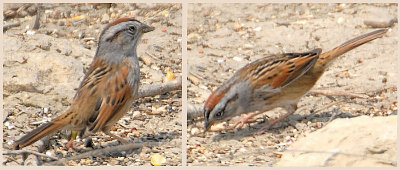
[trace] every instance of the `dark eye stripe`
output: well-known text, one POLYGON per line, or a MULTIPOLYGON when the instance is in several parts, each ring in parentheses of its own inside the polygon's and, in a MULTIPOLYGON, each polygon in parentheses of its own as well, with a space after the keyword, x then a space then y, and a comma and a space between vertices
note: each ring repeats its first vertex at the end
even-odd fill
POLYGON ((234 96, 228 100, 224 107, 224 108, 220 109, 222 110, 220 111, 215 115, 218 117, 222 116, 225 110, 225 107, 229 104, 228 103, 234 102, 234 101, 238 99, 238 94, 234 94, 236 95, 234 96))

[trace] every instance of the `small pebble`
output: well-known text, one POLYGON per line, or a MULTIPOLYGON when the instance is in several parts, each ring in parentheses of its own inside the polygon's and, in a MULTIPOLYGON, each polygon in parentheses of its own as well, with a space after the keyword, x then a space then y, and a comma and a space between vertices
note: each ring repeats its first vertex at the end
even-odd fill
POLYGON ((15 128, 15 126, 8 122, 5 122, 4 125, 5 126, 10 130, 15 128))
POLYGON ((191 134, 191 135, 195 135, 201 132, 200 131, 198 128, 193 128, 190 130, 191 134))
POLYGON ((190 40, 202 38, 201 37, 199 34, 195 33, 191 33, 186 37, 190 40))
POLYGON ((29 30, 25 33, 28 35, 34 35, 35 33, 35 31, 29 30))
POLYGON ((245 49, 253 49, 255 47, 251 44, 244 44, 243 47, 245 49))
POLYGON ((235 57, 232 59, 239 62, 243 61, 243 59, 239 57, 235 57))
POLYGON ((152 156, 151 159, 151 164, 154 166, 161 166, 165 164, 166 162, 166 158, 163 156, 159 154, 156 154, 152 156))
POLYGON ((190 75, 188 75, 188 80, 192 82, 193 84, 197 85, 201 82, 200 81, 197 77, 190 75))
POLYGON ((337 23, 340 24, 344 22, 344 18, 343 17, 339 17, 337 20, 337 23))
POLYGON ((43 108, 43 112, 44 114, 48 114, 49 113, 49 109, 50 108, 47 107, 43 108))
POLYGON ((47 150, 45 154, 49 156, 53 156, 53 153, 49 150, 47 150))
POLYGON ((253 29, 253 30, 257 32, 260 31, 261 31, 262 27, 257 27, 253 29))

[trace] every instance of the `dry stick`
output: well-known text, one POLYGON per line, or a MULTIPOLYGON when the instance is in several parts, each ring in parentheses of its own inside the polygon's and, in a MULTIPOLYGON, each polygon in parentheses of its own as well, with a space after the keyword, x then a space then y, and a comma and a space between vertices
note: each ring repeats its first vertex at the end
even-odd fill
POLYGON ((53 160, 60 160, 56 157, 50 156, 45 154, 29 150, 17 150, 13 151, 3 152, 3 155, 19 155, 28 154, 32 154, 39 157, 40 155, 40 157, 44 157, 49 158, 53 160))
POLYGON ((314 89, 316 90, 310 90, 309 94, 318 94, 328 96, 347 96, 356 98, 360 98, 365 99, 369 97, 370 96, 368 96, 364 94, 354 93, 342 91, 324 90, 318 90, 314 89))
POLYGON ((99 149, 87 152, 77 155, 65 158, 63 158, 57 161, 51 162, 44 165, 63 165, 69 161, 72 160, 74 160, 86 158, 92 156, 97 156, 113 152, 120 152, 129 150, 143 148, 141 147, 148 146, 155 146, 159 144, 161 144, 157 142, 148 142, 144 143, 133 143, 115 146, 102 149, 99 149))
POLYGON ((167 92, 175 90, 181 90, 182 84, 182 77, 180 76, 175 79, 175 80, 168 82, 160 84, 148 85, 144 86, 140 88, 138 98, 153 96, 166 93, 167 92))
POLYGON ((40 9, 37 9, 37 13, 36 14, 34 23, 32 27, 32 29, 37 30, 39 29, 40 25, 40 9))
MULTIPOLYGON (((193 76, 199 79, 199 80, 203 80, 207 79, 203 77, 197 73, 196 73, 193 71, 189 71, 189 75, 188 73, 189 76, 193 76)), ((220 84, 219 83, 215 83, 210 81, 206 83, 209 85, 216 86, 220 86, 220 84)))
POLYGON ((200 105, 188 104, 187 111, 187 119, 189 120, 197 118, 203 116, 203 107, 200 105))
MULTIPOLYGON (((175 65, 171 65, 167 64, 163 61, 159 59, 154 55, 147 52, 144 53, 147 54, 152 59, 151 63, 156 63, 156 64, 164 66, 173 68, 174 69, 179 69, 180 67, 175 65)), ((139 59, 143 61, 143 58, 145 57, 140 57, 139 59)), ((147 65, 146 62, 145 64, 147 65)))
POLYGON ((155 56, 147 52, 144 53, 151 57, 155 60, 157 60, 159 59, 155 56))
POLYGON ((5 24, 3 27, 3 31, 6 31, 11 28, 14 27, 20 26, 20 22, 15 22, 17 23, 13 23, 5 24))
MULTIPOLYGON (((333 106, 337 104, 342 103, 342 101, 336 101, 332 103, 330 103, 330 104, 325 106, 321 108, 316 111, 315 111, 308 116, 309 117, 313 116, 317 113, 323 110, 333 106)), ((335 115, 336 117, 336 113, 334 113, 334 116, 333 114, 328 122, 332 120, 335 115)))

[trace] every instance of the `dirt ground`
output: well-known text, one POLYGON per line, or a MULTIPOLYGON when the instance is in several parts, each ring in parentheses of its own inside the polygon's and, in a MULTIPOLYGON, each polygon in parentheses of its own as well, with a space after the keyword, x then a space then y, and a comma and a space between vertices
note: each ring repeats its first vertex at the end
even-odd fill
MULTIPOLYGON (((19 4, 6 4, 4 8, 5 24, 20 23, 19 26, 9 28, 4 32, 3 95, 3 144, 4 152, 10 152, 12 142, 30 130, 53 117, 62 113, 70 104, 78 86, 95 53, 99 33, 108 22, 123 16, 134 16, 145 23, 156 27, 156 30, 143 36, 142 41, 138 48, 141 68, 141 85, 161 83, 168 70, 172 70, 177 76, 182 73, 181 66, 181 6, 177 4, 62 4, 45 4, 41 6, 40 26, 38 30, 33 30, 36 8, 19 4)), ((391 20, 397 16, 397 6, 392 4, 197 4, 189 4, 188 17, 188 103, 202 105, 212 91, 224 82, 239 68, 250 62, 269 54, 288 52, 303 52, 317 47, 327 51, 352 38, 376 29, 364 24, 365 20, 381 22, 391 20)), ((203 122, 201 118, 188 121, 188 166, 275 166, 280 159, 280 152, 309 133, 324 127, 336 118, 347 118, 365 115, 372 117, 397 115, 397 34, 398 26, 395 22, 384 37, 364 45, 345 54, 332 64, 318 82, 314 89, 327 89, 364 94, 369 97, 365 99, 343 96, 305 95, 300 102, 298 111, 262 135, 254 134, 270 120, 264 117, 277 118, 278 109, 256 117, 257 122, 246 125, 241 129, 230 131, 212 132, 202 136, 203 122)), ((78 160, 69 161, 67 165, 150 165, 151 156, 159 154, 167 159, 164 165, 177 166, 181 165, 181 91, 174 91, 166 94, 138 99, 132 106, 131 111, 117 123, 112 133, 131 139, 134 143, 147 142, 162 142, 159 146, 147 147, 131 152, 110 153, 78 160)), ((68 142, 69 132, 63 132, 52 136, 46 155, 61 158, 78 155, 88 151, 120 145, 116 140, 111 140, 100 133, 93 137, 94 148, 85 148, 79 140, 76 150, 67 150, 64 146, 68 142)), ((21 155, 3 156, 3 165, 33 165, 44 162, 49 162, 48 158, 38 160, 29 158, 24 162, 21 155)), ((37 151, 38 143, 24 149, 37 151)), ((239 117, 228 122, 232 125, 239 117)))
MULTIPOLYGON (((168 71, 173 71, 176 77, 182 74, 181 66, 182 56, 181 43, 182 17, 180 4, 120 4, 42 4, 38 5, 14 4, 4 4, 4 13, 5 19, 3 24, 19 23, 19 26, 8 28, 4 33, 4 66, 4 83, 3 144, 4 152, 11 151, 12 142, 49 119, 63 113, 70 104, 78 86, 95 53, 98 37, 103 28, 110 22, 121 17, 134 17, 142 22, 155 27, 155 30, 144 35, 138 48, 138 54, 140 58, 141 80, 141 86, 152 84, 160 84, 168 71), (33 29, 38 8, 40 12, 40 23, 38 31, 33 29)), ((98 156, 69 161, 66 165, 151 165, 150 160, 157 153, 167 160, 163 165, 176 166, 181 165, 181 135, 182 131, 181 112, 181 91, 173 91, 161 95, 141 98, 135 101, 127 115, 118 122, 112 132, 136 143, 151 142, 161 142, 159 146, 147 147, 131 152, 108 153, 98 156)), ((46 155, 61 158, 77 155, 89 151, 121 144, 100 133, 93 136, 93 148, 85 148, 82 142, 76 141, 77 146, 75 150, 68 150, 64 147, 71 132, 63 132, 52 136, 46 155)), ((23 161, 21 155, 8 155, 3 157, 2 165, 21 165, 23 161)), ((48 158, 41 159, 25 164, 32 165, 49 162, 48 158)), ((38 142, 23 149, 37 151, 38 142)))
MULTIPOLYGON (((377 22, 389 21, 397 17, 397 4, 189 4, 188 15, 188 65, 189 69, 188 102, 195 104, 202 105, 210 94, 214 90, 232 75, 239 68, 250 62, 269 54, 273 54, 285 52, 303 52, 316 48, 322 48, 325 52, 354 37, 377 29, 364 24, 365 20, 377 22)), ((327 70, 317 83, 314 89, 325 89, 364 94, 368 96, 366 99, 343 96, 305 95, 298 104, 299 110, 260 136, 254 134, 267 123, 266 115, 271 119, 277 118, 280 110, 277 109, 256 117, 256 122, 232 131, 211 132, 203 136, 203 119, 198 119, 188 121, 188 166, 274 166, 279 160, 281 155, 277 152, 285 150, 290 144, 312 132, 325 126, 335 118, 348 118, 363 115, 367 115, 371 117, 393 115, 397 115, 397 54, 397 34, 398 27, 396 22, 384 37, 357 48, 339 57, 327 70)), ((228 122, 229 126, 236 122, 237 118, 228 122)), ((216 126, 223 127, 224 124, 216 126)))

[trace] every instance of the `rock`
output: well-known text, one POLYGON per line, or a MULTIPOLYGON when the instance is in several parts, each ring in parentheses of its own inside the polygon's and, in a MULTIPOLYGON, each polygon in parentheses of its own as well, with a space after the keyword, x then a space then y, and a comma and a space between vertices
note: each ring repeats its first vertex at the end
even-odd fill
MULTIPOLYGON (((34 35, 24 40, 15 38, 12 42, 16 43, 19 48, 5 48, 4 53, 4 59, 5 63, 3 77, 4 75, 4 91, 11 94, 9 97, 5 98, 5 106, 9 103, 14 103, 8 100, 20 100, 25 106, 46 107, 52 106, 51 111, 60 111, 62 106, 69 103, 72 99, 75 92, 75 88, 79 87, 80 79, 84 76, 82 62, 72 57, 65 57, 65 54, 60 54, 55 50, 62 44, 62 46, 67 46, 68 42, 67 40, 58 40, 46 35, 34 35), (26 47, 33 45, 39 47, 44 43, 42 42, 50 42, 57 48, 46 48, 46 50, 34 50, 31 52, 25 52, 26 47), (39 37, 42 41, 38 41, 39 37)), ((82 46, 81 49, 73 49, 83 53, 82 46)), ((9 39, 11 38, 6 36, 5 39, 9 39)))
POLYGON ((15 12, 17 11, 11 10, 5 10, 3 13, 5 19, 10 18, 11 18, 15 17, 17 13, 15 12))
POLYGON ((397 116, 377 117, 360 116, 355 118, 347 119, 336 119, 325 127, 310 134, 305 137, 300 139, 290 146, 283 154, 281 159, 276 166, 333 166, 368 167, 397 166, 397 116))
POLYGON ((36 13, 37 9, 35 5, 33 5, 27 8, 27 12, 31 15, 37 14, 36 13))
POLYGON ((105 13, 106 14, 103 14, 101 21, 101 23, 105 23, 103 24, 109 23, 110 19, 110 16, 109 15, 105 13))
POLYGON ((375 28, 387 28, 391 27, 396 23, 398 22, 397 18, 381 18, 379 19, 374 19, 364 20, 364 24, 370 27, 375 28))
POLYGON ((38 160, 36 156, 31 154, 30 155, 29 154, 27 158, 24 162, 24 165, 29 166, 38 166, 39 164, 38 165, 38 160))
POLYGON ((46 41, 41 41, 39 46, 38 47, 44 50, 49 51, 52 44, 50 42, 46 41))

